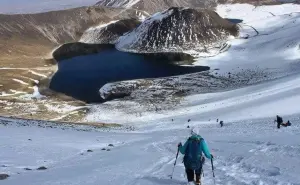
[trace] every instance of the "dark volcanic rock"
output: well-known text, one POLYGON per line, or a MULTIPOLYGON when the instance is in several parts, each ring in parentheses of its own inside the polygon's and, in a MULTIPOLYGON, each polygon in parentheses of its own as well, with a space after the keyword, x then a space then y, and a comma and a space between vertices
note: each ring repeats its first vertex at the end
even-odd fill
POLYGON ((115 44, 116 42, 119 38, 121 36, 125 33, 131 31, 135 28, 141 23, 139 20, 135 19, 127 19, 125 20, 121 20, 103 25, 92 27, 85 31, 80 40, 80 42, 88 43, 105 44, 115 44))
POLYGON ((0 174, 0 180, 4 180, 8 178, 10 176, 7 174, 0 174))
POLYGON ((114 147, 114 145, 112 144, 110 144, 107 146, 114 147))
POLYGON ((142 53, 151 52, 177 52, 204 53, 213 55, 219 52, 223 45, 231 35, 236 36, 238 33, 238 29, 236 25, 222 18, 215 12, 210 10, 206 10, 183 8, 171 8, 163 12, 158 13, 147 19, 136 29, 128 34, 125 35, 120 38, 116 46, 119 50, 142 53))
POLYGON ((29 168, 24 168, 24 170, 29 171, 33 170, 29 168))
POLYGON ((93 150, 89 150, 91 149, 87 150, 87 152, 93 152, 93 150))
POLYGON ((48 169, 44 166, 40 166, 42 167, 37 168, 37 170, 44 170, 48 169))
POLYGON ((70 43, 62 45, 58 48, 52 53, 54 59, 58 61, 67 59, 78 56, 85 55, 94 54, 104 50, 114 48, 114 45, 108 44, 89 44, 77 42, 73 43, 70 43))
POLYGON ((194 62, 195 58, 191 55, 186 53, 172 52, 158 52, 154 53, 140 53, 146 58, 153 59, 153 60, 166 62, 167 60, 170 63, 181 61, 190 62, 190 63, 194 62))

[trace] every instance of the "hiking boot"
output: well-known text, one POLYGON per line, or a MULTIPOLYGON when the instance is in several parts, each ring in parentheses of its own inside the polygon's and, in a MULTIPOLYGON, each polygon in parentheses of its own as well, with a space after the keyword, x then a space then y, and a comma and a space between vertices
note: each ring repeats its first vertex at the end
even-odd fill
POLYGON ((201 180, 200 176, 196 176, 196 179, 195 184, 197 185, 201 185, 201 180))

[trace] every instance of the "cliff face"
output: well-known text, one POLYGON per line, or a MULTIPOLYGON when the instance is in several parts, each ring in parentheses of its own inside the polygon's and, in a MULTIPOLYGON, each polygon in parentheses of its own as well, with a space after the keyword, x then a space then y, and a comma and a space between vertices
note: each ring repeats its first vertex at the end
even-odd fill
POLYGON ((95 5, 99 6, 118 7, 128 8, 132 8, 136 9, 143 10, 151 14, 160 11, 162 11, 168 8, 173 7, 186 7, 197 8, 195 7, 204 8, 210 8, 216 6, 216 1, 214 0, 101 0, 95 5))
POLYGON ((119 38, 121 36, 125 33, 131 31, 137 27, 141 22, 139 20, 135 19, 126 19, 124 20, 114 21, 107 24, 101 25, 94 27, 92 27, 85 31, 82 36, 80 40, 80 42, 88 43, 107 44, 115 44, 116 42, 119 38))
POLYGON ((231 35, 235 36, 238 34, 238 30, 237 26, 220 17, 215 11, 195 9, 183 8, 171 8, 160 13, 158 13, 147 19, 136 29, 120 38, 116 45, 119 50, 135 52, 180 52, 187 52, 192 51, 209 53, 220 49, 222 45, 231 35))

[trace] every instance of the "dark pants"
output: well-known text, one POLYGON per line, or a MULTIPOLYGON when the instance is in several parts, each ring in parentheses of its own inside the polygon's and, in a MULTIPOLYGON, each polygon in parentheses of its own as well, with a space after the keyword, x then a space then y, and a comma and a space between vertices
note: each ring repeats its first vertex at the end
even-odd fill
POLYGON ((186 171, 188 182, 193 182, 195 179, 194 175, 195 177, 196 175, 196 182, 200 182, 201 180, 202 168, 205 161, 205 159, 203 156, 201 159, 201 164, 199 169, 195 170, 189 169, 186 167, 185 171, 186 171))
POLYGON ((202 169, 200 170, 198 170, 186 169, 186 171, 188 182, 193 182, 195 179, 194 174, 196 177, 196 182, 200 182, 201 178, 201 173, 202 169))
POLYGON ((277 122, 277 128, 280 129, 280 125, 284 122, 277 122))

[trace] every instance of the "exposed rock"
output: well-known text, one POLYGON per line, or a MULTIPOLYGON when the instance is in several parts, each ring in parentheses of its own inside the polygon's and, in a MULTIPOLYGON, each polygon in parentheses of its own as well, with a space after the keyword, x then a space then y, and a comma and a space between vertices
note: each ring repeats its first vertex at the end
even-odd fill
POLYGON ((149 13, 153 13, 164 10, 171 7, 193 7, 206 8, 215 7, 217 3, 216 4, 216 0, 101 0, 95 5, 102 6, 118 7, 127 8, 132 8, 136 9, 143 10, 149 13))
POLYGON ((202 72, 179 76, 169 77, 158 79, 151 79, 135 80, 111 83, 111 85, 113 92, 107 91, 104 95, 113 100, 114 94, 118 94, 123 91, 125 91, 130 95, 124 99, 124 104, 121 99, 117 105, 105 106, 108 109, 113 109, 128 110, 127 114, 136 114, 136 116, 141 116, 146 110, 151 111, 168 110, 173 109, 178 106, 180 107, 180 101, 182 101, 182 97, 195 94, 216 92, 222 90, 228 90, 235 89, 239 87, 243 87, 263 81, 265 75, 272 76, 270 72, 259 69, 253 70, 245 70, 239 73, 233 75, 229 79, 227 75, 223 76, 215 76, 210 72, 202 72), (126 104, 129 100, 133 102, 130 105, 126 104), (136 87, 132 88, 134 83, 136 83, 136 87), (140 108, 141 105, 143 109, 140 108))
POLYGON ((106 149, 106 151, 111 151, 111 149, 106 149))
POLYGON ((203 8, 209 8, 214 7, 218 4, 228 4, 239 3, 239 4, 243 3, 252 4, 257 6, 264 5, 272 5, 276 4, 293 3, 300 3, 300 0, 287 0, 289 1, 283 0, 238 0, 100 0, 96 5, 100 6, 117 7, 129 8, 133 8, 146 11, 149 13, 154 13, 158 11, 161 11, 167 8, 176 6, 179 7, 203 8))
POLYGON ((105 148, 100 149, 103 150, 103 151, 107 149, 105 148))
POLYGON ((33 170, 29 168, 24 168, 24 170, 29 171, 33 170))
POLYGON ((114 48, 114 45, 108 44, 89 44, 77 42, 73 43, 69 43, 65 44, 62 45, 53 52, 53 57, 58 61, 59 61, 74 57, 84 55, 94 54, 104 50, 114 48))
POLYGON ((114 145, 112 144, 107 145, 110 147, 114 147, 114 145))
POLYGON ((182 8, 171 8, 160 13, 158 13, 147 19, 137 28, 131 32, 121 37, 116 45, 117 49, 126 51, 142 53, 153 52, 186 52, 194 54, 200 53, 204 53, 205 56, 211 56, 221 52, 229 36, 236 36, 238 33, 238 27, 234 24, 222 18, 215 12, 210 10, 206 10, 182 8))
POLYGON ((123 34, 133 30, 134 29, 141 23, 139 20, 135 19, 125 19, 127 20, 122 20, 110 22, 110 23, 89 28, 89 29, 84 32, 80 40, 80 42, 88 43, 105 44, 115 44, 119 37, 123 35, 123 34))
POLYGON ((119 98, 127 96, 129 96, 133 90, 137 88, 143 81, 141 80, 139 81, 133 81, 119 82, 118 84, 112 83, 108 83, 106 84, 99 90, 101 98, 102 98, 105 100, 113 99, 115 98, 119 98))
POLYGON ((194 62, 196 58, 189 54, 180 52, 156 52, 154 53, 139 53, 142 55, 146 58, 152 59, 156 61, 168 62, 170 63, 183 62, 183 64, 187 64, 188 63, 190 64, 194 62))
POLYGON ((40 166, 42 167, 37 168, 37 170, 44 170, 48 169, 44 166, 40 166))
POLYGON ((93 150, 89 150, 91 149, 87 150, 87 152, 93 152, 93 150))
POLYGON ((0 180, 4 180, 8 178, 10 176, 7 174, 0 174, 0 180))

